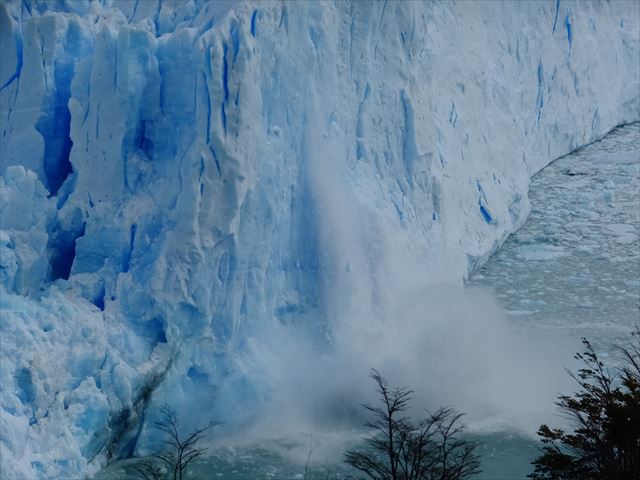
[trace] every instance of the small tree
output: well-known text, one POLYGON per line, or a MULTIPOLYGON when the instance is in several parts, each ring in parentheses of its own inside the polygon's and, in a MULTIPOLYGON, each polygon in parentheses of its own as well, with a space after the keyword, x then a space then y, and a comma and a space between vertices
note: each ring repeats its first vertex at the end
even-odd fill
POLYGON ((144 480, 162 480, 166 479, 177 480, 183 480, 183 476, 189 464, 206 453, 208 449, 199 446, 205 432, 214 426, 219 425, 219 422, 214 422, 203 428, 198 429, 183 437, 179 433, 177 416, 175 411, 168 404, 163 404, 159 409, 160 417, 153 425, 165 434, 164 447, 163 451, 152 456, 158 461, 144 460, 136 465, 135 469, 144 480), (166 473, 159 467, 158 463, 163 464, 166 469, 166 473))
POLYGON ((366 449, 348 451, 345 455, 345 462, 372 480, 462 480, 480 472, 480 462, 475 450, 477 446, 475 442, 460 438, 465 428, 460 422, 461 415, 448 408, 441 408, 415 424, 405 414, 412 396, 413 392, 405 388, 392 388, 377 370, 372 370, 370 376, 376 383, 381 406, 363 405, 366 410, 372 414, 372 420, 365 425, 374 433, 367 441, 366 449))
POLYGON ((553 429, 543 424, 538 432, 543 444, 543 454, 533 462, 535 469, 529 477, 538 480, 623 480, 640 479, 640 327, 635 327, 628 347, 618 346, 626 364, 613 375, 600 359, 591 343, 583 338, 584 351, 575 355, 585 366, 576 374, 570 373, 581 388, 571 396, 565 395, 558 397, 557 405, 576 427, 572 434, 559 429, 553 429))

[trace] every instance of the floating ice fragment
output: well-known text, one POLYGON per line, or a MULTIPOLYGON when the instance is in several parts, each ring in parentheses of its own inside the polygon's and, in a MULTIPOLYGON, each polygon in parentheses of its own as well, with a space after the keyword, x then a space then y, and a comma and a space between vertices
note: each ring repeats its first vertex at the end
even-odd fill
POLYGON ((562 247, 553 245, 543 244, 535 244, 531 245, 525 245, 517 247, 515 250, 517 257, 523 260, 534 261, 542 261, 554 259, 564 256, 568 254, 562 247))

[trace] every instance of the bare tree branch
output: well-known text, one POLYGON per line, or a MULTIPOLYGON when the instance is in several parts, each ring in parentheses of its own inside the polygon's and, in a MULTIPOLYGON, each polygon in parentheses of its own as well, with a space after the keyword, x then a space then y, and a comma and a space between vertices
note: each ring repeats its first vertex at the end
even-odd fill
POLYGON ((365 449, 347 451, 344 461, 363 474, 368 480, 463 480, 479 472, 479 460, 476 452, 476 443, 460 438, 464 431, 464 426, 460 423, 461 415, 448 408, 442 408, 415 423, 404 415, 414 392, 405 388, 391 388, 385 378, 376 370, 372 370, 370 376, 376 383, 376 390, 379 395, 379 406, 363 405, 372 418, 365 424, 372 432, 365 449))
MULTIPOLYGON (((212 422, 207 426, 196 430, 190 433, 184 438, 180 435, 179 424, 176 413, 169 405, 163 404, 158 410, 160 415, 158 420, 153 422, 154 427, 161 431, 167 437, 162 441, 166 449, 153 455, 160 463, 165 465, 168 471, 164 478, 168 480, 183 480, 183 476, 190 464, 198 458, 204 455, 209 449, 202 447, 198 447, 206 432, 213 427, 219 425, 219 422, 212 422)), ((140 463, 136 471, 145 480, 165 480, 157 468, 149 460, 140 463)))

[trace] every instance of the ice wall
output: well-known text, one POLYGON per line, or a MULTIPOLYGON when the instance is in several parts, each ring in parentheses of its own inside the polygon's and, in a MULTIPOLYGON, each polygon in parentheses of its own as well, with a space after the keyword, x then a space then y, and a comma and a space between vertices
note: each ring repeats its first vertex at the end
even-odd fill
POLYGON ((12 478, 50 478, 93 471, 110 458, 144 451, 150 438, 143 420, 146 407, 167 401, 178 408, 187 428, 207 417, 226 419, 229 429, 251 425, 273 393, 273 359, 281 350, 329 352, 347 347, 378 320, 390 323, 404 291, 439 282, 457 283, 523 221, 528 212, 527 189, 530 176, 553 159, 599 137, 617 124, 639 120, 639 7, 637 2, 378 2, 24 1, 0 3, 0 66, 2 209, 0 256, 2 322, 0 442, 2 470, 12 478))

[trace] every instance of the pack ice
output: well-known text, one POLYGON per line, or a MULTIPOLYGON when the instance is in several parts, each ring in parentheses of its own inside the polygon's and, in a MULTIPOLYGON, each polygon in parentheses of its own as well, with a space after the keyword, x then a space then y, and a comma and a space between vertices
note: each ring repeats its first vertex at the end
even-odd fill
POLYGON ((1 201, 0 263, 1 357, 0 459, 3 479, 78 478, 96 471, 111 459, 145 453, 153 444, 145 414, 164 401, 176 407, 185 428, 213 419, 224 419, 226 432, 247 428, 268 410, 281 366, 302 355, 333 355, 379 319, 389 323, 404 290, 442 282, 457 284, 523 222, 528 212, 527 189, 530 176, 554 159, 598 138, 618 124, 639 120, 639 3, 633 2, 323 2, 128 0, 8 0, 0 3, 1 201))

